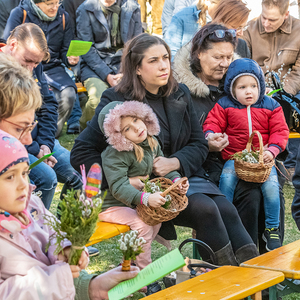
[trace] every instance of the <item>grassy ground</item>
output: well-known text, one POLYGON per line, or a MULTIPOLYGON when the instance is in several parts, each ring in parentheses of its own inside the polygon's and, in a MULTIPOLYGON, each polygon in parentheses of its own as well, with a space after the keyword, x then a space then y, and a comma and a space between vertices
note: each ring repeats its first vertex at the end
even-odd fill
MULTIPOLYGON (((91 258, 91 262, 87 269, 88 273, 94 273, 99 274, 108 270, 118 265, 121 261, 122 256, 116 245, 117 237, 115 237, 95 245, 100 251, 100 255, 94 258, 91 258)), ((296 240, 300 239, 300 233, 291 215, 291 209, 290 209, 294 194, 294 189, 290 186, 286 184, 284 187, 284 194, 286 202, 285 234, 284 244, 287 244, 296 240)), ((179 240, 171 242, 173 249, 179 246, 180 242, 187 238, 191 237, 191 229, 187 229, 182 227, 177 227, 176 229, 179 240)), ((152 243, 152 259, 154 260, 167 253, 167 249, 163 246, 155 241, 152 243)), ((61 144, 68 149, 71 150, 76 135, 67 135, 63 134, 59 139, 61 144)), ((57 188, 55 196, 50 209, 54 213, 55 213, 62 185, 60 183, 57 188)), ((188 245, 184 247, 183 255, 191 257, 192 255, 192 247, 188 245)), ((293 300, 300 299, 300 295, 292 294, 282 298, 285 300, 293 300)), ((136 293, 129 299, 139 299, 143 297, 144 294, 136 293)))

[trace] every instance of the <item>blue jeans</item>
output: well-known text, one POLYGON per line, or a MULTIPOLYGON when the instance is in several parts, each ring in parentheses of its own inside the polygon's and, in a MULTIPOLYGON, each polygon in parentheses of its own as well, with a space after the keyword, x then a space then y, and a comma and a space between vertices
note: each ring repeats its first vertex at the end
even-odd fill
POLYGON ((295 168, 298 150, 300 146, 300 138, 291 138, 293 139, 289 139, 288 142, 287 149, 289 153, 285 161, 284 162, 284 166, 287 168, 295 168))
MULTIPOLYGON (((35 185, 36 186, 36 190, 34 191, 40 191, 42 192, 41 199, 47 209, 49 209, 50 206, 54 195, 57 184, 57 178, 55 173, 53 169, 46 164, 47 163, 42 162, 31 170, 29 176, 31 183, 35 185)), ((31 154, 29 154, 30 165, 39 159, 37 158, 31 154)))
MULTIPOLYGON (((80 103, 78 95, 78 93, 76 93, 76 98, 70 117, 69 115, 69 119, 67 121, 67 126, 68 128, 72 128, 72 126, 79 125, 79 120, 82 114, 82 109, 81 111, 80 103)), ((65 67, 65 70, 67 74, 71 77, 74 82, 75 82, 75 77, 74 72, 65 67)), ((77 66, 74 68, 78 68, 78 64, 77 66)))
POLYGON ((81 118, 82 112, 80 105, 78 94, 76 94, 76 99, 74 104, 73 109, 69 118, 67 122, 67 126, 68 128, 72 128, 72 126, 79 125, 79 119, 81 118))
MULTIPOLYGON (((277 174, 275 166, 273 166, 270 174, 267 180, 261 185, 261 189, 263 196, 264 201, 265 221, 265 228, 279 228, 280 204, 279 186, 277 174)), ((234 164, 234 160, 228 160, 224 165, 220 179, 219 187, 222 192, 230 202, 233 202, 234 192, 237 185, 239 179, 235 173, 234 164)))
MULTIPOLYGON (((46 208, 49 209, 55 192, 57 181, 64 184, 60 197, 61 199, 68 189, 74 189, 74 190, 82 188, 82 183, 80 174, 71 166, 70 161, 70 153, 68 150, 61 146, 58 140, 55 140, 55 145, 53 150, 54 154, 53 155, 57 160, 57 162, 53 168, 52 168, 43 162, 38 165, 31 170, 30 174, 30 178, 33 183, 37 186, 36 190, 42 192, 41 198, 46 208)), ((37 160, 37 158, 29 154, 30 162, 31 163, 37 160)))

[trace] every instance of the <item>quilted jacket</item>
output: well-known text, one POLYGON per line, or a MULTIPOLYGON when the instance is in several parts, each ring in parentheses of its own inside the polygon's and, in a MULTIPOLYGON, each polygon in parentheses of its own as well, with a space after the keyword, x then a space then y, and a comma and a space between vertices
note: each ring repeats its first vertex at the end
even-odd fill
MULTIPOLYGON (((285 149, 287 143, 289 132, 284 116, 282 108, 277 101, 265 95, 265 88, 264 75, 257 63, 249 59, 238 59, 233 62, 228 69, 225 81, 224 89, 227 96, 221 98, 209 113, 203 126, 203 130, 206 135, 210 132, 217 133, 227 133, 229 140, 229 144, 222 152, 222 158, 228 160, 236 152, 244 150, 250 135, 254 130, 258 130, 261 134, 263 139, 263 144, 268 146, 271 152, 276 155, 285 149), (242 74, 252 74, 259 80, 259 96, 257 102, 249 106, 242 105, 233 97, 231 87, 234 80, 242 74)), ((253 140, 253 148, 259 148, 259 142, 256 136, 253 140)))

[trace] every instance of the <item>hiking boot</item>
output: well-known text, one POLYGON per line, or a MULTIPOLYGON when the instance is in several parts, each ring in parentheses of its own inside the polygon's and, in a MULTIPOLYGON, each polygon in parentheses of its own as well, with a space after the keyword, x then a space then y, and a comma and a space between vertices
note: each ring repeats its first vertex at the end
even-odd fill
POLYGON ((282 246, 280 237, 280 233, 278 228, 270 228, 272 229, 266 228, 262 236, 262 238, 266 243, 266 249, 267 251, 271 251, 282 246))
POLYGON ((155 282, 147 286, 147 289, 146 296, 153 294, 161 290, 161 288, 160 284, 156 281, 155 282))

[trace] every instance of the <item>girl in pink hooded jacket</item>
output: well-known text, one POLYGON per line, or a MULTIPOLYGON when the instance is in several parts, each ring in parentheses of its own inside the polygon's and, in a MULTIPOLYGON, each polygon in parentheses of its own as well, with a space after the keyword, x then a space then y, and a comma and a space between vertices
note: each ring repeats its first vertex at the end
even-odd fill
MULTIPOLYGON (((70 242, 66 240, 64 244, 64 254, 54 255, 55 246, 51 245, 47 253, 45 248, 50 236, 55 232, 44 223, 43 215, 52 213, 48 212, 42 202, 37 196, 32 195, 33 186, 28 183, 29 165, 28 153, 22 144, 15 138, 0 129, 0 248, 0 299, 7 299, 29 300, 42 299, 75 299, 75 289, 78 296, 78 287, 73 279, 79 276, 79 271, 87 266, 88 258, 84 250, 78 266, 71 266, 65 262, 69 253, 70 242)), ((93 276, 88 274, 84 271, 86 275, 86 280, 90 281, 93 276)), ((81 285, 84 280, 80 274, 81 285)), ((77 299, 84 299, 84 296, 77 299)))

